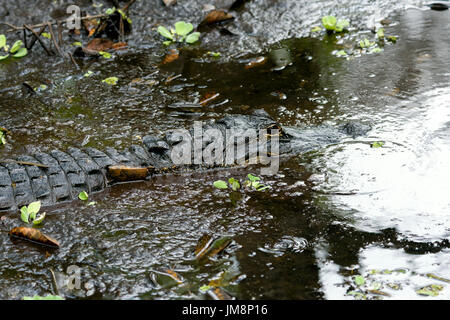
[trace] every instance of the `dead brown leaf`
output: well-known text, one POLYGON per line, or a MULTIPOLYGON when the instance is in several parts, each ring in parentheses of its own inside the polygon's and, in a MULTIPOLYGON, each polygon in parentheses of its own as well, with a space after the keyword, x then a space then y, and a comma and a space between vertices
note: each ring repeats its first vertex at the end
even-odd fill
POLYGON ((177 0, 163 0, 163 2, 166 6, 167 7, 168 7, 176 3, 177 0))
POLYGON ((223 10, 215 10, 208 12, 208 13, 199 26, 209 25, 213 24, 232 19, 234 18, 232 15, 227 12, 223 10))
POLYGON ((134 167, 129 167, 122 165, 118 165, 114 166, 108 166, 108 174, 110 178, 114 181, 121 182, 132 181, 145 180, 149 174, 149 172, 153 167, 146 168, 134 167))
POLYGON ((111 40, 103 38, 95 38, 91 40, 90 40, 86 46, 83 48, 93 51, 106 51, 112 48, 114 44, 113 43, 111 40))
POLYGON ((53 247, 59 247, 60 243, 55 239, 43 234, 37 229, 25 227, 16 227, 12 229, 11 229, 9 233, 9 235, 15 237, 27 240, 41 244, 53 247))
POLYGON ((171 49, 169 53, 165 56, 162 62, 162 64, 167 64, 172 62, 179 58, 179 51, 176 49, 171 49))

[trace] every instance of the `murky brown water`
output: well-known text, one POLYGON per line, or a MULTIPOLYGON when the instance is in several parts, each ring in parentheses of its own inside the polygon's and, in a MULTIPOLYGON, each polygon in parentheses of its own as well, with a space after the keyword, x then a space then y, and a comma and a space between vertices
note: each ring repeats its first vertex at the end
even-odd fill
MULTIPOLYGON (((206 298, 199 288, 222 276, 222 287, 238 299, 354 299, 359 291, 368 298, 422 299, 415 291, 432 283, 444 286, 437 299, 450 297, 448 283, 435 277, 449 278, 450 201, 448 196, 450 131, 450 52, 448 32, 450 13, 408 9, 391 16, 392 23, 385 27, 386 33, 399 36, 396 44, 386 44, 383 52, 345 58, 335 56, 335 52, 374 34, 365 30, 383 17, 392 4, 385 0, 376 6, 364 1, 347 1, 340 8, 333 8, 330 2, 268 1, 249 1, 235 14, 238 18, 228 27, 237 37, 221 36, 214 30, 204 37, 201 44, 182 49, 180 58, 166 66, 162 64, 165 51, 151 27, 158 22, 169 24, 181 19, 196 21, 202 16, 198 1, 182 2, 173 10, 136 4, 135 33, 128 39, 130 49, 115 54, 113 60, 83 60, 81 72, 60 58, 47 58, 40 49, 21 60, 0 63, 0 123, 14 133, 0 150, 0 158, 6 158, 25 153, 72 146, 123 147, 139 140, 138 136, 177 127, 188 127, 194 119, 215 118, 227 113, 237 113, 262 108, 283 125, 306 126, 325 123, 338 124, 352 118, 370 124, 374 127, 367 137, 348 141, 290 159, 283 163, 278 174, 264 179, 273 189, 265 193, 247 191, 232 195, 211 186, 214 180, 234 177, 243 180, 254 168, 220 170, 208 173, 159 177, 147 182, 119 185, 91 197, 97 204, 93 206, 78 202, 50 210, 41 230, 61 241, 61 249, 52 252, 23 242, 12 242, 6 233, 1 233, 0 299, 19 299, 27 295, 55 293, 51 272, 65 272, 70 265, 81 267, 83 290, 60 292, 72 296, 111 299, 155 299, 206 298), (203 233, 232 237, 234 243, 221 255, 199 263, 194 259, 193 250, 203 233), (339 39, 318 34, 309 37, 309 30, 327 12, 350 18, 355 28, 339 39), (153 285, 150 271, 171 267, 185 279, 182 285, 163 288, 153 285), (218 93, 219 97, 195 114, 177 112, 172 106, 181 103, 197 103, 210 93, 218 93), (287 55, 293 63, 280 71, 274 71, 277 52, 287 55), (21 90, 24 81, 35 87, 45 83, 49 87, 30 97, 21 90), (264 65, 247 69, 244 64, 260 55, 268 58, 264 65), (118 76, 118 85, 111 88, 100 81, 109 76, 118 76), (366 279, 360 289, 353 280, 358 273, 366 279), (385 141, 383 148, 369 148, 373 141, 385 141), (221 58, 208 57, 207 51, 221 51, 221 58), (267 28, 272 21, 280 21, 279 27, 267 28), (90 78, 82 77, 89 70, 95 72, 90 78), (368 290, 383 291, 389 297, 368 290), (94 289, 87 294, 84 285, 94 289)), ((20 24, 27 13, 12 6, 7 21, 20 24)), ((18 214, 7 214, 9 225, 20 225, 18 214)), ((36 24, 46 14, 37 10, 36 24)))

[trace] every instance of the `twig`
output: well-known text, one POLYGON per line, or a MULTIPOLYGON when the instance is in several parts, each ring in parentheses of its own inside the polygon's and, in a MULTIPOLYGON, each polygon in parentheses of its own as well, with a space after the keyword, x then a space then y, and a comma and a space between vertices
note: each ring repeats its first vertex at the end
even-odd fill
POLYGON ((58 36, 58 43, 61 47, 62 43, 62 26, 61 21, 58 20, 57 22, 58 36))
POLYGON ((60 55, 63 56, 63 54, 56 40, 51 23, 48 23, 49 33, 50 31, 51 38, 55 47, 60 55))
POLYGON ((27 42, 27 38, 26 29, 23 30, 23 34, 24 42, 23 40, 25 48, 28 48, 27 42))
POLYGON ((60 296, 58 295, 60 295, 58 286, 56 278, 54 272, 52 268, 50 268, 50 271, 52 275, 53 283, 54 281, 56 295, 60 296))
POLYGON ((30 26, 24 25, 24 27, 28 30, 32 32, 49 56, 53 55, 53 54, 47 47, 40 37, 30 26))
POLYGON ((131 0, 121 9, 123 12, 127 12, 129 8, 136 0, 131 0))
MULTIPOLYGON (((27 47, 28 50, 32 49, 32 47, 33 47, 35 43, 38 38, 35 35, 31 40, 28 46, 27 47)), ((48 26, 43 26, 38 33, 38 36, 40 36, 46 28, 48 26)), ((25 27, 24 31, 27 30, 25 27)))
POLYGON ((68 55, 71 60, 78 70, 79 69, 80 69, 79 65, 78 65, 73 57, 74 56, 70 53, 68 53, 68 55))

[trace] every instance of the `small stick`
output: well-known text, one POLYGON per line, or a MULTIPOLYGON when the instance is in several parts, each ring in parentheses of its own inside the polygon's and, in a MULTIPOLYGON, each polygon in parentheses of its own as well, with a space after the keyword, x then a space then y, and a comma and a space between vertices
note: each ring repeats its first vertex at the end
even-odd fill
POLYGON ((58 43, 61 47, 62 43, 62 26, 61 21, 58 20, 57 22, 58 36, 58 43))
POLYGON ((59 295, 59 290, 56 278, 54 272, 52 268, 50 268, 50 271, 52 275, 53 283, 54 281, 56 295, 58 295, 59 297, 60 293, 59 295))
POLYGON ((24 42, 23 40, 25 48, 28 48, 27 42, 27 38, 26 29, 23 30, 23 34, 24 42))
POLYGON ((63 54, 58 44, 57 43, 54 33, 53 34, 53 29, 51 23, 48 23, 48 26, 51 37, 54 45, 60 55, 63 56, 63 54))
MULTIPOLYGON (((26 25, 25 24, 25 28, 33 33, 41 45, 47 53, 50 56, 54 54, 47 48, 47 47, 38 34, 30 27, 26 25)), ((47 26, 44 27, 44 28, 45 29, 47 26)))
MULTIPOLYGON (((35 35, 31 40, 27 48, 27 49, 31 50, 35 43, 37 39, 35 35)), ((39 37, 41 35, 44 30, 45 30, 46 26, 43 26, 38 33, 39 37)), ((23 29, 26 30, 26 29, 27 28, 23 29)))
POLYGON ((14 163, 22 165, 27 165, 40 167, 45 168, 49 168, 49 166, 47 165, 41 164, 30 162, 25 161, 7 160, 0 160, 0 163, 14 163))
POLYGON ((79 71, 80 68, 79 65, 78 65, 73 57, 74 56, 70 53, 68 53, 68 55, 73 63, 79 71))

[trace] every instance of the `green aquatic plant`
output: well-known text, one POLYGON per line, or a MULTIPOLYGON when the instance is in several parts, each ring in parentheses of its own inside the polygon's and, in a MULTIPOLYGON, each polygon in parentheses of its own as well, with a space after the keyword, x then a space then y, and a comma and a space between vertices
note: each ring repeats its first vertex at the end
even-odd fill
POLYGON ((4 131, 0 128, 0 145, 5 145, 6 143, 6 132, 4 131))
MULTIPOLYGON (((261 178, 258 177, 251 174, 248 174, 247 179, 244 183, 245 187, 253 189, 257 191, 262 191, 267 189, 271 186, 267 186, 261 183, 260 182, 261 178)), ((218 180, 213 183, 214 187, 218 188, 219 189, 226 189, 230 186, 233 191, 236 191, 241 188, 241 184, 237 179, 233 178, 229 178, 227 182, 223 180, 218 180)))
POLYGON ((78 198, 83 201, 89 200, 88 199, 88 193, 85 191, 83 191, 79 193, 78 198))
POLYGON ((45 212, 37 216, 41 206, 41 202, 40 201, 36 201, 31 203, 27 206, 23 206, 20 210, 21 214, 21 220, 26 223, 31 223, 34 225, 38 225, 43 222, 44 219, 46 214, 45 212))
POLYGON ((332 33, 333 32, 339 33, 344 31, 349 25, 349 21, 346 19, 336 19, 336 17, 332 16, 324 16, 322 19, 322 24, 327 31, 332 33))
POLYGON ((25 56, 28 52, 26 48, 21 46, 23 46, 23 42, 21 40, 17 40, 10 48, 7 44, 6 36, 2 34, 0 36, 0 51, 2 50, 6 52, 6 55, 1 55, 0 53, 0 61, 7 59, 10 55, 15 58, 20 58, 25 56))
POLYGON ((187 23, 183 21, 180 21, 174 24, 175 29, 171 28, 169 32, 169 30, 163 26, 158 26, 157 30, 160 35, 169 40, 163 42, 166 46, 174 42, 178 42, 191 44, 197 42, 200 36, 200 32, 195 32, 191 33, 194 28, 191 23, 187 23))

